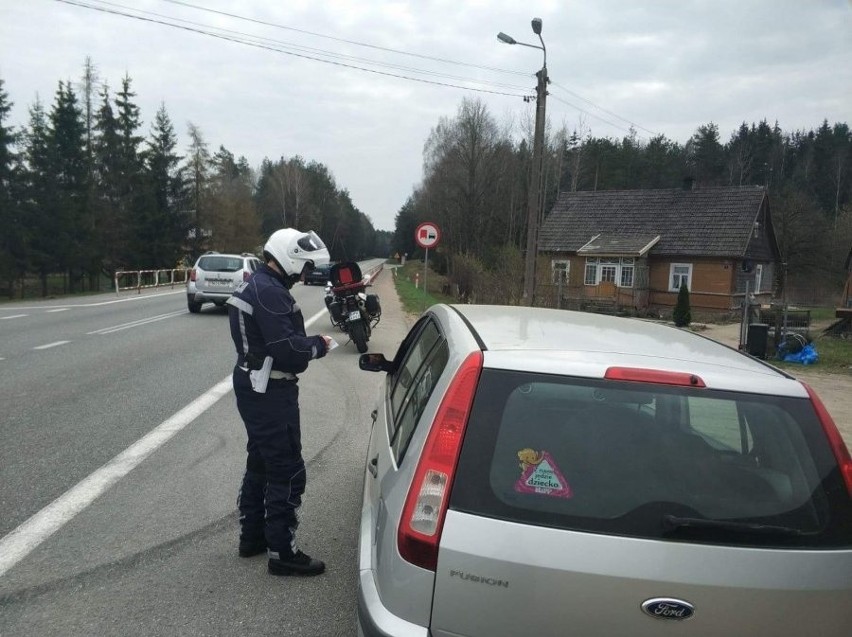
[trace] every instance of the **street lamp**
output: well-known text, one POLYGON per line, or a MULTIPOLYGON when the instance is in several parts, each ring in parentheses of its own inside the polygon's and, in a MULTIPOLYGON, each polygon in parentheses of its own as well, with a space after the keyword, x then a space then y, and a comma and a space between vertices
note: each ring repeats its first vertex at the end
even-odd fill
POLYGON ((539 18, 534 18, 531 22, 532 30, 539 38, 541 46, 520 42, 501 31, 497 36, 500 41, 507 44, 524 46, 543 50, 543 67, 536 74, 538 80, 537 85, 535 128, 534 132, 532 169, 528 197, 528 229, 525 262, 523 301, 525 305, 533 305, 535 286, 535 271, 537 252, 538 212, 541 206, 541 182, 547 86, 546 48, 541 35, 543 21, 539 18))

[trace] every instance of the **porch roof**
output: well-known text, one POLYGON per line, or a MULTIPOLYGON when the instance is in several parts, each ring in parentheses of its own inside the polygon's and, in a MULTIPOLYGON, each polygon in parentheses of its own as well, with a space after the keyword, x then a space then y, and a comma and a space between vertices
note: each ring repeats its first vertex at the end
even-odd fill
POLYGON ((591 256, 636 257, 642 257, 661 239, 660 235, 638 234, 627 233, 623 234, 602 233, 594 236, 577 251, 578 255, 591 256))

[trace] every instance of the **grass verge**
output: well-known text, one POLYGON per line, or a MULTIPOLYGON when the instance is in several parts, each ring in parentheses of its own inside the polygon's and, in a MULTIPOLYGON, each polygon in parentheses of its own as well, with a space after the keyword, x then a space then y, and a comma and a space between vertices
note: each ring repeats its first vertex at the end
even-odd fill
POLYGON ((438 303, 452 303, 455 299, 443 292, 447 281, 445 277, 436 273, 430 269, 426 275, 426 290, 423 285, 424 270, 422 261, 409 261, 404 265, 394 269, 394 281, 396 289, 405 311, 411 314, 418 315, 431 305, 438 303))

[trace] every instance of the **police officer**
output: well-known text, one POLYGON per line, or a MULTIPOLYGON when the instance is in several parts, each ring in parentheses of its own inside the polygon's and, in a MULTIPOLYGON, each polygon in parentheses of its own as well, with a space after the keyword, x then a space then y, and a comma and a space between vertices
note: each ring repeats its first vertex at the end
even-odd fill
POLYGON ((312 268, 329 262, 329 254, 322 240, 315 233, 286 228, 274 232, 265 244, 263 254, 266 262, 228 300, 230 327, 238 357, 233 374, 233 382, 237 405, 248 435, 246 468, 238 500, 240 523, 239 556, 246 557, 268 552, 268 571, 274 575, 316 575, 325 571, 324 563, 305 554, 297 547, 295 533, 298 526, 298 513, 306 483, 305 464, 301 453, 300 416, 298 401, 298 374, 306 370, 309 361, 325 356, 332 340, 327 336, 306 336, 303 316, 289 289, 312 268))

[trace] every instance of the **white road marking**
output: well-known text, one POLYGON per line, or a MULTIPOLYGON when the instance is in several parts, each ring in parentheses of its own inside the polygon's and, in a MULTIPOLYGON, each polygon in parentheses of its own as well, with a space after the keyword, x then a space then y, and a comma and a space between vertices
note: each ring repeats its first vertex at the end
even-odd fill
MULTIPOLYGON (((0 540, 0 578, 30 553, 155 451, 211 407, 232 389, 232 378, 230 375, 169 418, 128 448, 38 512, 0 540)), ((306 328, 328 313, 322 310, 305 322, 306 328)))
POLYGON ((0 540, 0 577, 60 528, 88 506, 98 497, 155 451, 229 392, 232 387, 232 380, 230 375, 204 394, 169 418, 124 451, 90 475, 0 540))
MULTIPOLYGON (((140 295, 135 295, 127 297, 105 301, 89 303, 66 304, 57 305, 52 307, 65 309, 74 308, 79 308, 96 307, 121 303, 160 298, 158 297, 179 294, 186 294, 184 287, 180 290, 140 295)), ((21 306, 14 308, 17 310, 43 310, 47 308, 43 306, 21 306)))
POLYGON ((0 317, 0 320, 6 320, 25 317, 29 315, 26 314, 16 314, 18 315, 13 315, 0 317))
POLYGON ((60 308, 47 310, 47 313, 56 313, 61 312, 68 311, 69 308, 65 307, 60 308))
POLYGON ((65 340, 61 341, 58 341, 43 345, 34 347, 33 350, 44 350, 69 343, 72 341, 65 340))
POLYGON ((87 335, 100 334, 107 334, 144 325, 180 315, 187 314, 188 310, 180 310, 174 312, 141 319, 127 323, 100 329, 91 332, 87 332, 87 335))

